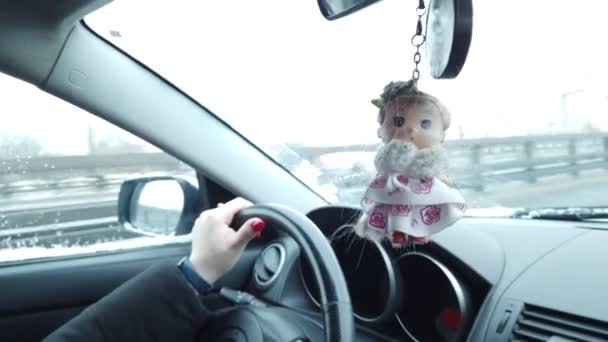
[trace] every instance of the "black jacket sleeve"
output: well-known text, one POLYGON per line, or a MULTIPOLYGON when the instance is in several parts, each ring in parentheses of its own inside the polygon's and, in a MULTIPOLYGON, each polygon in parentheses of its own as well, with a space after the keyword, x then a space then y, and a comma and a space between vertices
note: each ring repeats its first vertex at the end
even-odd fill
POLYGON ((209 316, 209 312, 203 305, 198 295, 188 282, 175 264, 164 264, 152 267, 130 280, 96 303, 86 309, 79 315, 50 335, 44 341, 53 342, 84 341, 88 342, 107 341, 195 341, 200 330, 209 316))

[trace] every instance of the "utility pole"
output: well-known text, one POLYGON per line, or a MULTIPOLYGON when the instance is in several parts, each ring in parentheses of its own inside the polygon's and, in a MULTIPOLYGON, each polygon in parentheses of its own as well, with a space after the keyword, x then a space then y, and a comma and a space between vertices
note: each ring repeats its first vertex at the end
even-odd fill
POLYGON ((569 99, 572 95, 580 94, 584 92, 583 90, 575 90, 573 91, 565 92, 561 94, 561 104, 562 118, 561 122, 562 130, 567 131, 570 121, 569 119, 570 115, 568 103, 569 99))
POLYGON ((88 142, 88 151, 89 155, 93 155, 96 154, 95 142, 94 135, 94 129, 91 123, 89 123, 88 126, 88 136, 87 134, 88 142))

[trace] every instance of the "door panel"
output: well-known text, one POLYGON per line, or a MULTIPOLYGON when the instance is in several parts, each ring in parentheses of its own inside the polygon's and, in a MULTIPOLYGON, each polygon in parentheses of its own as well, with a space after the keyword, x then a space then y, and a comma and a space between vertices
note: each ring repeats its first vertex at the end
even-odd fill
POLYGON ((80 256, 69 259, 49 259, 41 262, 0 267, 0 288, 3 294, 0 298, 0 341, 38 341, 81 311, 85 307, 106 295, 125 281, 154 264, 161 262, 177 262, 180 258, 189 253, 190 244, 178 244, 110 254, 90 256, 80 256))
POLYGON ((3 341, 40 341, 50 333, 75 316, 82 311, 85 307, 76 307, 72 308, 51 310, 16 315, 10 317, 0 318, 0 339, 3 341))

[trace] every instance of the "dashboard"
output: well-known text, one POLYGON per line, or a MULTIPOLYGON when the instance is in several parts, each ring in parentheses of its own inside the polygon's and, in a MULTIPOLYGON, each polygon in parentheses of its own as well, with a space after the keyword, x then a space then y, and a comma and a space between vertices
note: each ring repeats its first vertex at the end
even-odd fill
MULTIPOLYGON (((396 249, 387 244, 364 240, 352 234, 352 226, 359 215, 357 208, 330 206, 311 211, 308 216, 329 239, 343 270, 350 293, 358 327, 376 332, 374 340, 447 341, 547 341, 559 338, 563 341, 608 341, 608 269, 605 264, 608 259, 608 224, 600 222, 592 223, 491 218, 466 218, 449 228, 434 236, 428 245, 396 249)), ((318 306, 318 289, 305 260, 300 260, 300 275, 303 286, 311 302, 318 306)))

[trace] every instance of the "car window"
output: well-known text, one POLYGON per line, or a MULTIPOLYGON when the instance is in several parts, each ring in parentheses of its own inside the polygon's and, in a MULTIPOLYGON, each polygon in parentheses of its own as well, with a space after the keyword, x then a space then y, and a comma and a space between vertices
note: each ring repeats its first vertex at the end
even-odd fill
POLYGON ((135 136, 85 111, 19 80, 0 74, 0 92, 3 96, 0 106, 1 117, 0 134, 0 263, 38 258, 132 248, 172 242, 180 238, 170 236, 170 231, 164 232, 167 237, 143 236, 118 224, 117 217, 117 202, 120 186, 124 180, 145 176, 175 176, 182 177, 196 184, 195 172, 191 168, 135 136))

